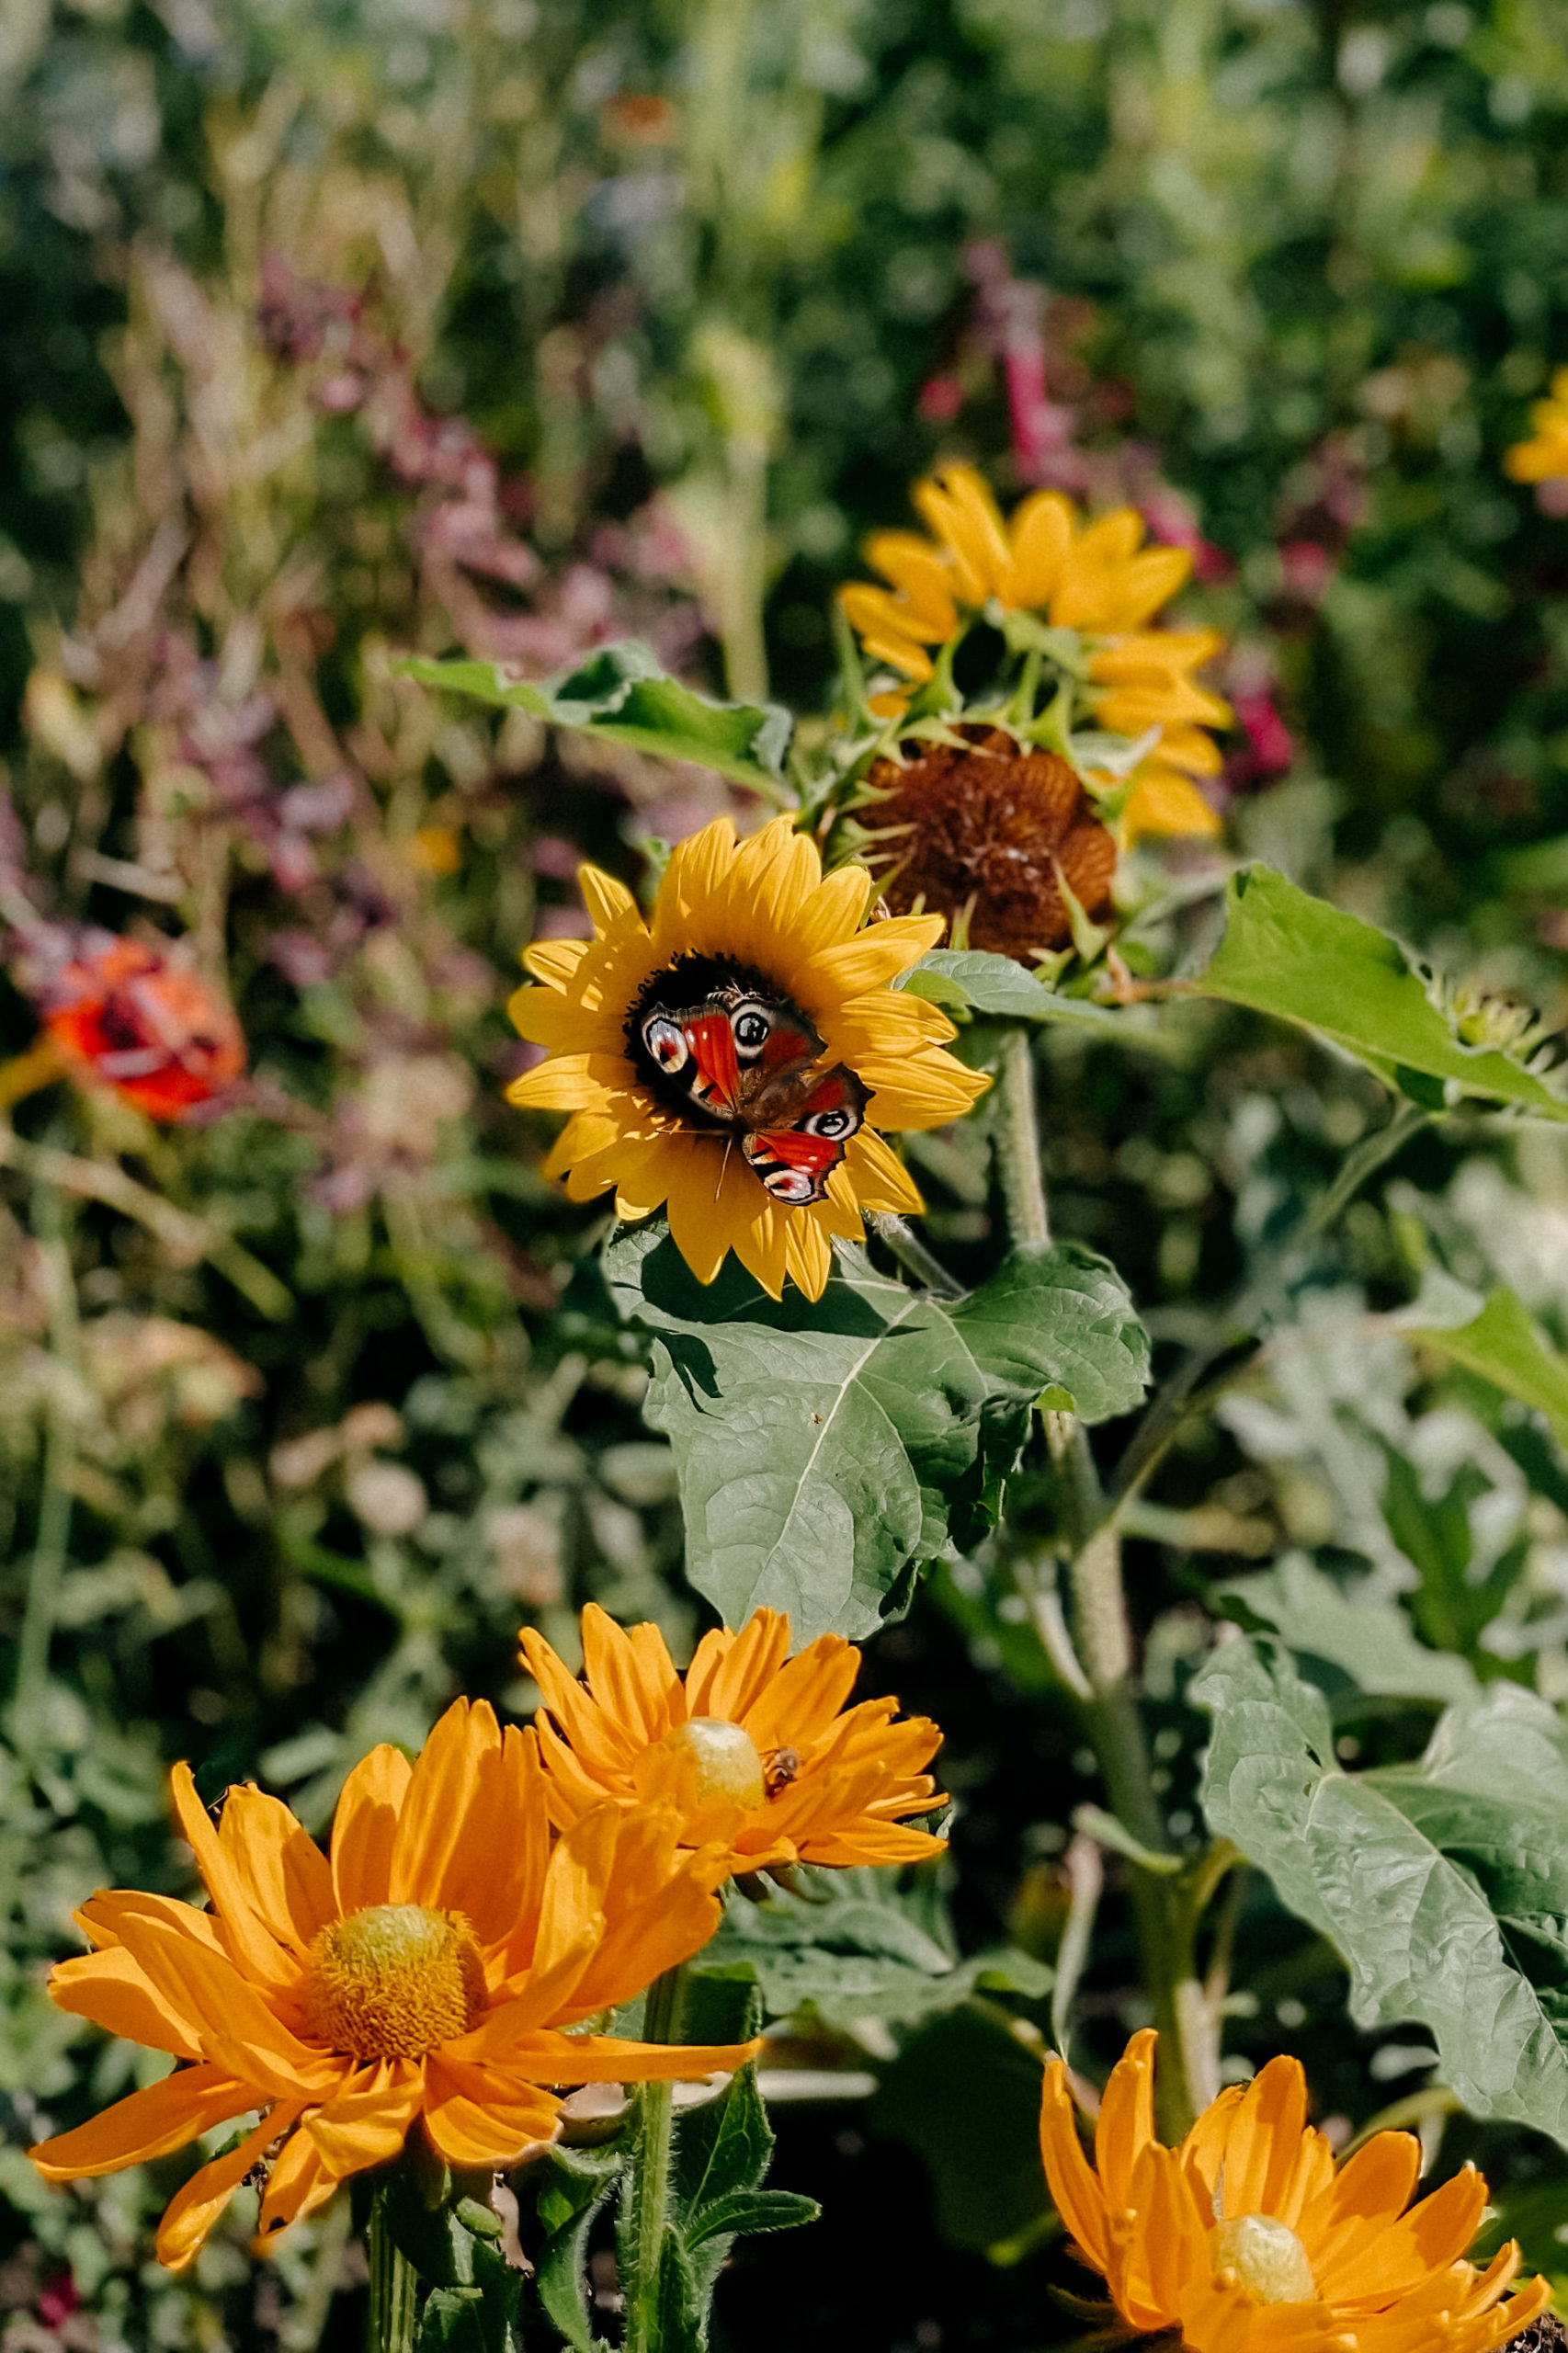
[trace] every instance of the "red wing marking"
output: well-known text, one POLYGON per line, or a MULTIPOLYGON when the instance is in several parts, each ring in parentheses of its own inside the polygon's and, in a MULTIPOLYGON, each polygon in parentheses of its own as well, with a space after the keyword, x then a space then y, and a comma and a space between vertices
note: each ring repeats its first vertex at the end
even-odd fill
POLYGON ((780 1022, 772 1029, 763 1048, 761 1064, 763 1072, 769 1075, 787 1067, 808 1064, 819 1049, 817 1042, 807 1034, 780 1022))
POLYGON ((682 1017, 681 1028, 697 1073, 688 1088, 692 1100, 704 1109, 716 1109, 733 1117, 739 1098, 739 1069, 732 1024, 726 1014, 718 1013, 682 1017))
POLYGON ((787 1206, 802 1206, 825 1197, 828 1177, 843 1158, 846 1142, 861 1125, 867 1096, 854 1076, 841 1066, 830 1072, 801 1106, 790 1126, 768 1128, 743 1138, 742 1154, 770 1194, 787 1206))

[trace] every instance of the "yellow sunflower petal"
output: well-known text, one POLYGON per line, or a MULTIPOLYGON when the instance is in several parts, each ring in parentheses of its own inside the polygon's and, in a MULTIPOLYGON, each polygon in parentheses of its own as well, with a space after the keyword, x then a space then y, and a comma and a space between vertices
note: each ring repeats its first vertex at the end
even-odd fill
MULTIPOLYGON (((598 1105, 608 1088, 625 1081, 625 1066, 600 1052, 559 1053, 511 1083, 506 1089, 507 1100, 517 1108, 574 1111, 598 1105)), ((544 992, 528 991, 520 993, 523 997, 544 996, 544 992)), ((524 1026, 521 1014, 517 1025, 524 1026)))
POLYGON ((522 961, 525 967, 536 979, 557 990, 563 989, 574 976, 590 946, 586 939, 552 939, 536 942, 525 949, 522 961))
POLYGON ((577 881, 589 915, 597 931, 605 933, 631 917, 642 926, 633 894, 618 880, 590 864, 584 864, 577 869, 577 881))
POLYGON ((917 483, 911 493, 913 503, 950 555, 961 595, 976 607, 1000 592, 1010 570, 1012 558, 1001 517, 988 486, 973 467, 959 463, 943 469, 937 480, 917 483))
POLYGON ((892 583, 915 615, 942 639, 952 634, 958 621, 952 599, 952 572, 938 550, 912 532, 884 531, 872 534, 866 541, 864 551, 868 563, 892 583))
POLYGON ((875 1130, 863 1127, 848 1144, 846 1156, 858 1199, 866 1208, 898 1214, 918 1214, 924 1207, 922 1196, 904 1165, 875 1130))
MULTIPOLYGON (((885 987, 910 969, 940 939, 945 926, 941 916, 906 915, 874 923, 839 945, 822 949, 809 959, 802 976, 811 994, 817 1001, 848 998, 885 987)), ((946 1034, 954 1034, 949 1024, 946 1034)))
POLYGON ((874 889, 872 878, 866 869, 854 864, 840 868, 824 878, 801 911, 793 944, 795 955, 808 958, 853 938, 860 926, 874 889))
POLYGON ((831 1243, 815 1218, 790 1217, 785 1227, 786 1269, 804 1296, 813 1302, 821 1298, 832 1270, 831 1243))
POLYGON ((1121 839, 1127 847, 1144 837, 1217 835, 1222 829, 1219 814, 1192 780, 1176 769, 1150 766, 1140 769, 1121 817, 1121 839))
POLYGON ((1060 577, 1073 541, 1073 506, 1062 493, 1041 490, 1026 498, 1012 517, 1009 529, 1012 555, 1011 575, 1003 593, 1006 602, 1025 610, 1047 605, 1060 577))

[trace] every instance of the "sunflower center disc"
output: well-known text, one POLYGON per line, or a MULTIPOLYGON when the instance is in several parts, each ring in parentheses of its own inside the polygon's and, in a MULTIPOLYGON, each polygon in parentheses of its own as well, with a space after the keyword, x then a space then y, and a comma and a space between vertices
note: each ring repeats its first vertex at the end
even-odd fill
POLYGON ((1292 2229, 1276 2218, 1256 2212, 1218 2223, 1211 2235, 1210 2256, 1213 2276, 1222 2285, 1233 2279, 1259 2305, 1309 2304, 1317 2299, 1318 2290, 1305 2248, 1292 2229))
POLYGON ((688 1755, 694 1761, 697 1801, 703 1804, 722 1802, 748 1809, 762 1806, 767 1793, 762 1756, 743 1726, 725 1720, 699 1716, 674 1728, 665 1737, 664 1745, 679 1755, 688 1755))
POLYGON ((320 1930, 311 1945, 304 2025, 308 2034, 358 2060, 421 2057, 438 2044, 468 2031, 484 2012, 486 1991, 482 1959, 472 1927, 462 1915, 413 1905, 384 1905, 364 1909, 320 1930))

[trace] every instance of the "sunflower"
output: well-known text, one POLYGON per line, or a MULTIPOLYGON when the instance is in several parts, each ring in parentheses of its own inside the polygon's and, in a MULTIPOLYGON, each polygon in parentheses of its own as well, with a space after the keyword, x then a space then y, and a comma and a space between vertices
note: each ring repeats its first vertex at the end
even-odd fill
POLYGON ((544 1706, 536 1722, 553 1818, 569 1827, 608 1799, 629 1810, 654 1800, 676 1809, 684 1843, 722 1849, 730 1871, 745 1874, 800 1862, 842 1866, 916 1862, 942 1851, 944 1842, 902 1822, 944 1803, 925 1768, 941 1742, 937 1726, 923 1717, 895 1722, 896 1700, 872 1699, 845 1710, 859 1667, 859 1651, 837 1635, 822 1636, 790 1659, 789 1618, 759 1609, 739 1633, 714 1630, 702 1638, 683 1682, 656 1626, 645 1623, 627 1632, 592 1604, 581 1619, 586 1683, 580 1682, 539 1633, 526 1629, 520 1637, 523 1663, 540 1687, 544 1706))
POLYGON ((788 1274, 810 1299, 820 1298, 831 1268, 830 1239, 859 1234, 862 1211, 918 1211, 921 1198, 878 1131, 939 1127, 964 1114, 989 1083, 942 1051, 954 1029, 932 1005, 890 987, 942 934, 939 915, 862 924, 873 885, 863 869, 848 866, 824 879, 818 849, 782 817, 740 846, 730 821, 721 818, 676 847, 662 881, 650 927, 624 886, 589 866, 578 874, 596 937, 535 944, 523 961, 543 986, 520 990, 509 1007, 522 1036, 549 1049, 549 1059, 509 1088, 514 1104, 573 1114, 545 1166, 580 1201, 615 1187, 617 1215, 636 1221, 666 1205, 672 1238, 699 1280, 711 1282, 729 1250, 776 1299, 788 1274))
POLYGON ((215 1826, 183 1764, 172 1775, 176 1813, 210 1896, 210 1910, 134 1891, 97 1893, 77 1916, 97 1951, 57 1966, 49 1985, 58 2006, 176 2060, 173 2073, 29 2153, 49 2181, 107 2174, 163 2154, 237 2117, 261 2112, 236 2145, 199 2168, 165 2211, 156 2251, 171 2269, 187 2265, 241 2184, 259 2166, 267 2175, 256 2247, 324 2203, 344 2177, 395 2158, 417 2123, 443 2161, 464 2169, 499 2167, 555 2137, 559 2086, 705 2074, 739 2065, 748 2049, 652 2046, 565 2029, 625 2000, 704 1944, 717 1924, 723 1850, 676 1846, 677 1821, 668 1807, 585 1812, 554 1849, 533 1735, 499 1728, 488 1706, 458 1701, 440 1720, 414 1766, 394 1747, 378 1746, 347 1778, 335 1813, 329 1861, 282 1803, 250 1786, 230 1790, 215 1826))
POLYGON ((1531 421, 1534 430, 1532 437, 1509 448, 1504 455, 1504 469, 1512 479, 1523 483, 1568 483, 1568 367, 1553 372, 1549 398, 1531 404, 1531 421))
POLYGON ((1153 2137, 1153 2082, 1155 2034, 1137 2034, 1107 2084, 1096 2131, 1096 2171, 1085 2158, 1061 2061, 1047 2067, 1040 2133, 1051 2197, 1085 2259, 1105 2277, 1118 2313, 1131 2333, 1172 2334, 1195 2353, 1493 2353, 1538 2318, 1549 2302, 1548 2282, 1538 2278, 1506 2303, 1501 2300, 1520 2268, 1517 2245, 1506 2245, 1483 2273, 1462 2258, 1486 2209, 1486 2184, 1471 2165, 1405 2212, 1420 2167, 1419 2143, 1404 2132, 1380 2132, 1337 2169, 1328 2142, 1306 2124, 1307 2086, 1299 2062, 1275 2058, 1247 2085, 1224 2090, 1175 2150, 1153 2137))
POLYGON ((874 761, 865 781, 869 805, 856 810, 865 858, 889 904, 898 911, 934 911, 946 917, 954 943, 1026 961, 1062 948, 1073 935, 1068 892, 1091 918, 1107 909, 1118 862, 1117 845, 1069 762, 1057 754, 1023 745, 999 727, 960 726, 955 741, 912 746, 914 757, 874 761))
POLYGON ((1160 726, 1160 744, 1139 770, 1120 821, 1124 842, 1144 834, 1216 834, 1219 819, 1192 779, 1219 773, 1221 756, 1207 729, 1230 723, 1229 705, 1198 682, 1195 674, 1223 647, 1224 640, 1214 630, 1170 631, 1146 626, 1191 573, 1191 555, 1182 548, 1143 545, 1143 518, 1128 507, 1085 522, 1071 500, 1058 491, 1035 492, 1005 521, 983 477, 970 465, 954 465, 915 485, 911 495, 933 538, 894 530, 871 535, 866 559, 892 586, 849 583, 839 591, 842 608, 868 651, 915 684, 934 676, 933 649, 949 644, 974 619, 1028 614, 1085 641, 1079 668, 1096 724, 1131 738, 1160 726))

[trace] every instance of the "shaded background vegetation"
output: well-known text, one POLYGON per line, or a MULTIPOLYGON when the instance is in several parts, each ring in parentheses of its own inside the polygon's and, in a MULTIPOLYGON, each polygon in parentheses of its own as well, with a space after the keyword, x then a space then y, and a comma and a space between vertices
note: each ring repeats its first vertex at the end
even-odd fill
MULTIPOLYGON (((234 993, 257 1074, 253 1104, 213 1125, 156 1134, 118 1106, 50 1090, 0 1131, 0 1608, 18 1661, 4 1774, 4 2343, 32 2348, 351 2342, 356 2272, 329 2222, 256 2275, 233 2229, 177 2284, 149 2265, 147 2224, 180 2164, 60 2196, 40 2190, 18 2148, 126 2086, 133 2062, 48 2008, 40 1975, 94 1885, 186 1885, 164 1824, 164 1770, 190 1755, 208 1791, 256 1773, 320 1825, 346 1766, 378 1737, 415 1741, 459 1687, 526 1710, 511 1640, 525 1616, 563 1645, 585 1599, 693 1635, 668 1460, 639 1422, 644 1361, 581 1260, 599 1228, 537 1176, 546 1136, 499 1099, 520 1059, 503 1006, 528 938, 580 928, 578 856, 638 875, 639 847, 744 802, 711 779, 460 715, 390 677, 390 652, 462 646, 549 673, 597 642, 635 633, 697 681, 824 710, 832 691, 831 590, 939 454, 974 456, 1006 495, 1048 481, 1099 505, 1129 497, 1199 557, 1185 610, 1228 632, 1230 840, 1397 932, 1458 975, 1568 1019, 1568 527, 1499 471, 1568 335, 1568 11, 1556 0, 1357 7, 1342 0, 11 0, 0 23, 0 735, 18 828, 0 836, 0 911, 189 934, 234 993)), ((1505 1277, 1562 1339, 1568 1167, 1558 1143, 1482 1121, 1419 1150, 1284 1282, 1276 1320, 1292 1335, 1174 1456, 1136 1529, 1134 1599, 1169 1717, 1160 1735, 1177 1829, 1202 1730, 1182 1699, 1216 1586, 1287 1551, 1400 1598, 1417 1636, 1441 1640, 1440 1597, 1502 1562, 1464 1635, 1478 1667, 1568 1695, 1568 1476, 1538 1427, 1375 1324, 1434 1264, 1471 1283, 1505 1277)), ((878 2020, 801 2039, 805 2056, 880 2080, 874 2097, 784 2105, 778 2179, 827 2200, 812 2242, 748 2248, 720 2300, 727 2344, 1025 2347, 1062 2339, 1031 2124, 1043 2012, 978 2001, 915 2034, 878 2020)), ((1046 1079, 1055 1220, 1117 1260, 1164 1347, 1188 1338, 1374 1118, 1378 1090, 1304 1043, 1205 1011, 1160 1056, 1053 1040, 1046 1079)), ((867 1670, 947 1725, 960 1941, 1054 1949, 1070 1813, 1094 1789, 1045 1657, 993 1554, 943 1566, 867 1670)), ((1326 2112, 1354 2119, 1426 2080, 1431 2054, 1347 2034, 1340 1969, 1248 1883, 1238 1934, 1233 2059, 1300 2049, 1326 2112)), ((934 1243, 975 1275, 998 1246, 983 1126, 915 1143, 934 1243)), ((1437 2156, 1483 2155, 1555 2269, 1560 2157, 1452 2123, 1437 2156)), ((1137 2022, 1131 1942, 1112 1939, 1083 2010, 1091 2052, 1137 2022)), ((0 980, 0 1048, 26 1049, 35 1017, 0 980)), ((1212 852, 1168 854, 1201 890, 1212 852)))

